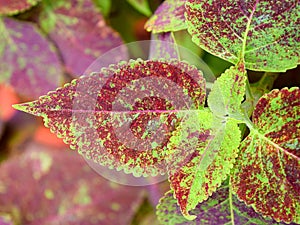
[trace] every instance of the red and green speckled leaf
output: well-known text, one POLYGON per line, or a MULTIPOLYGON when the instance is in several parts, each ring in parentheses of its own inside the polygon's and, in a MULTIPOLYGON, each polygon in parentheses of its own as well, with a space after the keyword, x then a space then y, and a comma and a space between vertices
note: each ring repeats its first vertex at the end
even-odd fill
POLYGON ((284 71, 296 67, 300 60, 299 54, 300 42, 300 19, 299 15, 300 7, 298 0, 279 0, 275 2, 266 0, 252 0, 248 1, 236 0, 214 0, 210 1, 194 0, 187 0, 186 7, 186 22, 189 32, 192 36, 194 42, 207 51, 221 58, 236 64, 239 60, 244 58, 247 69, 262 71, 284 71))
POLYGON ((176 199, 174 199, 172 191, 167 192, 163 198, 162 197, 156 211, 159 222, 163 225, 201 225, 224 224, 247 225, 274 225, 285 224, 283 223, 278 223, 274 220, 269 219, 264 217, 257 213, 250 207, 246 206, 243 202, 239 201, 235 196, 230 196, 229 187, 223 186, 217 190, 209 199, 202 203, 197 205, 197 207, 191 212, 195 215, 197 215, 196 219, 192 221, 187 220, 181 213, 179 206, 177 204, 176 199), (231 215, 231 210, 233 210, 233 215, 231 215))
POLYGON ((33 225, 48 224, 54 225, 61 224, 68 225, 83 224, 90 225, 94 224, 109 225, 113 224, 124 225, 129 224, 144 196, 144 190, 140 188, 119 185, 108 181, 102 178, 87 165, 84 159, 74 152, 57 150, 33 143, 30 143, 26 148, 25 153, 18 157, 13 158, 0 165, 0 212, 11 216, 15 224, 29 224, 33 225))
POLYGON ((174 195, 177 200, 183 215, 190 220, 194 219, 196 215, 190 215, 189 211, 194 209, 200 203, 207 199, 211 196, 228 176, 237 156, 237 148, 240 143, 241 135, 238 125, 235 120, 229 118, 221 119, 214 117, 212 113, 208 110, 198 110, 192 112, 188 119, 181 123, 177 129, 172 134, 169 145, 171 150, 170 157, 168 164, 169 179, 174 195))
POLYGON ((300 223, 300 147, 300 93, 299 88, 284 89, 280 90, 274 90, 260 98, 253 113, 252 119, 253 125, 249 124, 250 130, 250 135, 239 145, 240 153, 233 171, 232 179, 233 189, 241 200, 250 205, 258 212, 271 217, 278 221, 293 222, 300 223))
POLYGON ((0 0, 0 15, 11 15, 16 14, 20 12, 22 12, 28 9, 37 4, 41 0, 0 0))
POLYGON ((4 18, 0 23, 1 36, 0 37, 0 58, 1 62, 0 73, 0 82, 6 82, 12 85, 19 94, 32 98, 36 98, 39 96, 44 94, 60 85, 64 77, 61 68, 60 62, 56 53, 54 46, 45 38, 34 24, 26 22, 22 22, 7 18, 4 18))
MULTIPOLYGON (((60 0, 56 2, 48 1, 43 2, 44 11, 40 17, 40 23, 43 29, 48 33, 50 37, 56 44, 59 49, 60 49, 67 72, 77 77, 83 74, 88 67, 100 56, 110 50, 123 44, 123 42, 119 35, 113 30, 107 26, 103 17, 93 4, 91 0, 78 0, 62 1, 60 0)), ((108 62, 103 62, 103 67, 108 66, 111 64, 117 63, 121 60, 127 60, 127 51, 125 47, 114 57, 109 57, 108 62)))
POLYGON ((148 0, 127 0, 128 3, 137 10, 141 13, 148 17, 151 16, 152 12, 149 5, 148 0))
POLYGON ((212 89, 208 97, 208 105, 213 114, 220 117, 229 117, 237 119, 242 115, 240 108, 245 94, 246 75, 245 69, 242 65, 238 67, 232 67, 224 72, 217 80, 213 85, 212 89))
POLYGON ((145 25, 146 30, 150 32, 150 31, 154 33, 166 32, 183 30, 187 28, 187 27, 185 23, 185 16, 184 18, 185 7, 184 7, 186 0, 166 0, 160 5, 153 15, 147 22, 145 25))
POLYGON ((102 70, 89 76, 84 76, 45 96, 40 97, 38 101, 16 105, 15 108, 44 118, 46 127, 48 127, 73 148, 86 157, 102 165, 119 170, 123 169, 127 173, 132 173, 136 176, 164 174, 166 170, 165 161, 166 148, 171 134, 180 120, 180 111, 203 108, 205 100, 205 82, 200 71, 195 67, 176 60, 161 60, 155 61, 131 60, 102 70))

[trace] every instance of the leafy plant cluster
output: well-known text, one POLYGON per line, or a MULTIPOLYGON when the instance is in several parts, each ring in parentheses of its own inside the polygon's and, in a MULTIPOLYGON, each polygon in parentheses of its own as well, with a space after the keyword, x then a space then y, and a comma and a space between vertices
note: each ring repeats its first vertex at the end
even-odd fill
MULTIPOLYGON (((274 2, 259 0, 239 1, 165 0, 146 23, 145 28, 152 33, 155 38, 177 42, 174 33, 186 29, 194 43, 206 51, 233 64, 213 84, 210 93, 206 97, 206 82, 201 71, 187 62, 173 57, 174 49, 161 48, 158 59, 143 60, 139 59, 116 63, 88 76, 83 76, 54 91, 40 97, 36 101, 15 105, 15 108, 44 118, 45 126, 84 156, 100 164, 140 176, 152 176, 167 173, 171 189, 161 199, 157 209, 157 215, 161 224, 259 224, 300 223, 300 155, 299 151, 300 135, 300 92, 299 87, 276 89, 271 90, 278 73, 294 68, 299 64, 300 29, 300 6, 298 1, 278 1, 274 2), (152 78, 165 94, 171 89, 163 83, 167 80, 176 83, 182 90, 182 96, 192 99, 191 107, 181 107, 177 108, 164 99, 151 95, 151 87, 129 86, 140 78, 152 78), (81 115, 74 111, 74 104, 81 107, 82 99, 78 99, 78 88, 83 85, 91 96, 97 96, 94 113, 88 116, 83 105, 80 109, 81 115), (140 141, 137 150, 121 142, 113 129, 121 127, 127 123, 131 124, 131 130, 140 141), (118 111, 113 110, 115 97, 128 85, 130 93, 146 93, 148 97, 140 100, 140 96, 132 96, 133 106, 120 100, 118 111), (158 118, 160 134, 164 139, 159 143, 151 141, 153 136, 148 129, 149 121, 158 118), (265 72, 260 81, 254 85, 249 82, 248 70, 265 72), (96 131, 97 136, 90 135, 90 130, 96 131), (197 80, 189 79, 192 73, 197 80), (161 60, 162 55, 169 56, 161 60)), ((65 49, 69 41, 63 40, 58 31, 50 33, 50 37, 63 49, 62 54, 67 69, 71 71, 82 65, 69 56, 76 57, 77 48, 72 47, 65 49)), ((60 19, 70 26, 78 27, 78 20, 63 16, 50 20, 55 15, 45 11, 49 19, 41 21, 41 27, 59 29, 60 19)), ((71 13, 57 2, 56 6, 59 14, 71 13)), ((142 13, 149 14, 144 5, 145 1, 132 1, 144 4, 137 4, 142 13)), ((8 27, 15 22, 5 19, 4 24, 8 27)), ((95 50, 91 45, 89 50, 85 49, 86 55, 95 50)), ((41 64, 30 62, 33 67, 41 64)), ((80 37, 80 31, 74 37, 80 37)), ((12 14, 15 9, 9 9, 12 14)))

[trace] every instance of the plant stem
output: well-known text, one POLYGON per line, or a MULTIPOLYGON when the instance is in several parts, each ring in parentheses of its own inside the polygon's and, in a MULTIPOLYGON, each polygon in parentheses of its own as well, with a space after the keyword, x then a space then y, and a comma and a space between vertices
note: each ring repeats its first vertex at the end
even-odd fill
POLYGON ((230 178, 229 180, 229 199, 230 209, 231 219, 232 225, 233 225, 235 224, 234 219, 233 203, 232 198, 232 188, 230 178))

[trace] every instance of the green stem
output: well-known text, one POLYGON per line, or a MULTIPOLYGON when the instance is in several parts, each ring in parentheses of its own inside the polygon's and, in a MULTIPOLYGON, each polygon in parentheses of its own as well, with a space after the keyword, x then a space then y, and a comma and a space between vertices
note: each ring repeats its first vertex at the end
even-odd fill
POLYGON ((231 221, 232 225, 235 225, 234 218, 233 204, 232 195, 232 187, 230 179, 229 182, 229 201, 230 207, 231 221))
POLYGON ((278 78, 279 74, 280 73, 265 72, 261 79, 256 83, 254 85, 258 87, 263 89, 266 93, 267 92, 271 90, 276 79, 278 78))
POLYGON ((251 90, 251 86, 249 82, 249 80, 247 77, 246 82, 246 99, 250 101, 253 101, 254 99, 254 97, 251 90))

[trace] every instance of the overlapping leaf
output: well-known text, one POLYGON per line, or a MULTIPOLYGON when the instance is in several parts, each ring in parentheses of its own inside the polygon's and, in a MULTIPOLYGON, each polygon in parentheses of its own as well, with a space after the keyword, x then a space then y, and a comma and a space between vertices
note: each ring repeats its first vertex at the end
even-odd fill
POLYGON ((9 15, 16 14, 20 12, 24 11, 37 4, 40 0, 0 0, 0 15, 9 15))
POLYGON ((172 32, 165 32, 167 33, 162 33, 156 34, 152 33, 151 38, 150 51, 149 55, 149 59, 158 59, 162 58, 167 59, 180 59, 178 47, 175 42, 175 40, 174 36, 172 32))
POLYGON ((209 105, 212 111, 206 110, 192 112, 186 121, 182 122, 171 138, 170 149, 174 149, 170 156, 170 162, 168 162, 169 178, 171 185, 183 214, 187 219, 191 219, 195 216, 190 216, 188 212, 196 207, 197 204, 207 199, 222 183, 229 173, 237 156, 237 148, 240 143, 240 131, 238 127, 238 121, 235 113, 238 112, 245 93, 245 70, 242 65, 238 67, 232 67, 225 72, 215 83, 209 96, 209 105))
POLYGON ((166 0, 160 5, 153 15, 148 21, 145 26, 146 30, 150 32, 157 33, 164 32, 177 31, 182 30, 187 28, 184 17, 185 7, 184 7, 186 0, 166 0))
POLYGON ((241 116, 240 106, 244 98, 246 80, 245 69, 243 65, 240 66, 232 67, 224 72, 217 80, 214 84, 211 92, 208 97, 208 105, 214 115, 221 117, 229 117, 239 119, 241 116))
POLYGON ((92 159, 100 164, 121 169, 128 173, 132 173, 137 176, 164 173, 166 169, 164 158, 171 133, 175 128, 180 119, 180 110, 200 109, 204 106, 205 92, 204 80, 200 71, 186 63, 175 60, 146 61, 138 60, 128 62, 124 62, 88 76, 83 77, 45 96, 36 101, 15 106, 16 108, 35 115, 44 117, 46 125, 74 149, 76 149, 86 157, 92 159))
POLYGON ((253 114, 253 127, 250 126, 250 135, 244 140, 240 146, 240 154, 233 171, 232 181, 234 189, 240 199, 244 201, 247 205, 253 206, 256 211, 268 216, 270 216, 279 221, 300 223, 300 153, 299 149, 300 137, 300 93, 299 88, 284 89, 280 90, 274 90, 262 97, 257 104, 253 114))
POLYGON ((198 217, 193 221, 189 221, 182 216, 179 206, 177 204, 176 199, 174 199, 172 191, 167 192, 163 198, 162 197, 159 204, 157 207, 157 215, 159 220, 162 225, 210 225, 229 224, 242 225, 274 225, 285 224, 283 223, 277 223, 276 221, 266 218, 255 212, 252 208, 247 206, 243 203, 238 200, 235 196, 232 196, 232 203, 231 203, 229 190, 227 186, 223 186, 215 192, 208 200, 198 205, 192 212, 192 213, 198 217), (231 208, 233 211, 233 215, 231 215, 231 208))
POLYGON ((183 215, 188 219, 194 219, 195 215, 190 215, 189 211, 195 208, 201 202, 207 199, 221 184, 225 180, 229 173, 237 156, 237 148, 240 142, 241 135, 237 124, 235 120, 228 118, 223 120, 214 116, 209 110, 199 110, 191 113, 187 119, 172 133, 173 135, 170 140, 170 149, 175 149, 171 152, 168 164, 169 180, 183 215))
POLYGON ((60 85, 62 81, 63 76, 59 60, 54 48, 41 33, 36 26, 31 23, 25 22, 21 22, 8 18, 4 18, 0 23, 1 36, 0 37, 0 58, 1 62, 0 73, 0 82, 8 82, 22 95, 28 96, 34 98, 44 94, 60 85))
MULTIPOLYGON (((91 0, 78 0, 64 1, 60 0, 58 1, 46 1, 43 3, 44 9, 43 13, 40 18, 40 23, 44 30, 48 33, 50 37, 56 44, 60 50, 65 64, 66 70, 74 76, 81 76, 94 60, 103 54, 123 43, 119 35, 108 26, 107 26, 103 17, 96 9, 91 0)), ((127 53, 125 48, 120 51, 113 57, 105 57, 101 60, 101 64, 100 68, 119 62, 121 60, 127 60, 127 53)))
POLYGON ((264 71, 284 71, 288 69, 293 68, 300 62, 299 50, 300 46, 300 14, 300 3, 296 0, 280 0, 273 2, 265 0, 261 1, 238 1, 234 0, 226 1, 214 0, 210 1, 192 0, 188 0, 186 4, 186 21, 189 33, 191 34, 194 42, 209 52, 233 63, 237 63, 242 58, 244 58, 248 69, 264 71))
POLYGON ((0 215, 4 213, 11 216, 14 224, 23 224, 38 225, 43 224, 52 225, 62 224, 66 225, 83 224, 89 225, 96 224, 108 225, 115 224, 125 225, 129 224, 144 196, 143 189, 132 187, 119 185, 108 181, 102 178, 91 169, 81 157, 73 152, 65 151, 59 151, 32 143, 27 148, 26 152, 20 157, 16 157, 0 165, 0 215))

